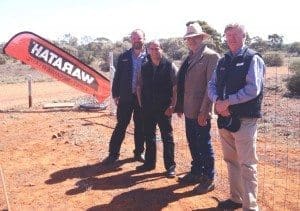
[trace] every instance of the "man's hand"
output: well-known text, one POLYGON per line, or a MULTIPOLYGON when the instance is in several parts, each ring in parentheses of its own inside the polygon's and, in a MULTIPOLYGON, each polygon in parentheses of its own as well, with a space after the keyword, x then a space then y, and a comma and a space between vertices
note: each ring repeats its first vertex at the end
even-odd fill
POLYGON ((167 116, 169 116, 169 117, 173 114, 174 110, 174 106, 169 106, 166 110, 164 114, 167 116))
POLYGON ((207 116, 202 114, 199 114, 198 117, 197 121, 198 119, 198 124, 201 126, 206 126, 207 124, 207 116))
POLYGON ((215 106, 217 113, 218 113, 220 114, 226 110, 228 110, 229 102, 229 100, 227 99, 222 101, 221 100, 217 100, 216 104, 215 102, 215 106))
POLYGON ((218 114, 224 117, 230 116, 231 115, 229 111, 229 109, 227 109, 218 114))
POLYGON ((117 98, 114 98, 114 102, 116 106, 118 105, 119 101, 119 97, 115 97, 117 98))

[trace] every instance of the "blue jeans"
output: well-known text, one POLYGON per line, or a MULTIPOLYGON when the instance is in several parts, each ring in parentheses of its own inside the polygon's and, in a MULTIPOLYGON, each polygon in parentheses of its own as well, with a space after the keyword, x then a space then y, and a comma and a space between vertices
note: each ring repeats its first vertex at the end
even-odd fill
POLYGON ((206 126, 200 126, 197 121, 197 119, 193 119, 185 118, 186 134, 192 159, 191 165, 192 165, 191 169, 191 173, 197 175, 201 175, 205 176, 209 179, 213 179, 215 174, 214 165, 214 154, 211 142, 211 138, 210 133, 211 123, 209 118, 206 126))

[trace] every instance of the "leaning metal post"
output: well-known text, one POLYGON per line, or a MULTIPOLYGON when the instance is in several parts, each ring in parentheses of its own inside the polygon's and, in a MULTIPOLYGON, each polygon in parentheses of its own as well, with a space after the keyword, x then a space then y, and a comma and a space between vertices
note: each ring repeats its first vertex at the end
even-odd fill
MULTIPOLYGON (((112 83, 114 76, 115 72, 115 68, 113 62, 113 52, 109 52, 109 56, 110 70, 110 75, 111 89, 112 87, 112 83)), ((111 94, 109 102, 110 104, 110 115, 116 115, 116 106, 114 102, 112 94, 111 94)))
POLYGON ((9 204, 8 196, 6 188, 6 185, 4 175, 3 169, 1 165, 0 166, 0 170, 1 178, 3 186, 3 191, 5 195, 5 199, 7 204, 8 211, 11 211, 10 202, 9 204))

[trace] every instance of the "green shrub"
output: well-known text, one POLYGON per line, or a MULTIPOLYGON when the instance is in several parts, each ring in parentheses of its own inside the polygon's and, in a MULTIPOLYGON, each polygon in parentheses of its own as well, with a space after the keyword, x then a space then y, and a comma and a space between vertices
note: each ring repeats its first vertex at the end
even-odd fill
POLYGON ((300 70, 300 60, 296 60, 294 61, 290 64, 289 69, 293 72, 299 72, 300 70))
POLYGON ((277 66, 278 67, 283 65, 284 63, 284 58, 282 54, 278 53, 266 53, 263 57, 265 64, 269 67, 277 66))
POLYGON ((288 79, 287 83, 287 87, 289 91, 293 94, 300 95, 300 61, 296 61, 291 64, 290 68, 294 74, 288 79))
POLYGON ((288 49, 288 52, 291 53, 295 53, 296 55, 300 55, 300 42, 295 42, 293 43, 292 43, 288 49))
POLYGON ((88 65, 92 64, 91 63, 94 59, 93 52, 91 51, 79 51, 78 54, 78 58, 84 63, 88 65))

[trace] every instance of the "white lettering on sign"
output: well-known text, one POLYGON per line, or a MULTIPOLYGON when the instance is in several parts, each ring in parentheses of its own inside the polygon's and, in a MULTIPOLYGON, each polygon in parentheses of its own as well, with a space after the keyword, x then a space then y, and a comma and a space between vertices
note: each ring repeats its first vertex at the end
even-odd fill
POLYGON ((49 64, 60 71, 65 73, 71 76, 88 84, 92 84, 93 83, 95 79, 90 75, 73 64, 71 62, 67 61, 50 50, 38 43, 34 41, 32 41, 29 51, 31 55, 49 64))

